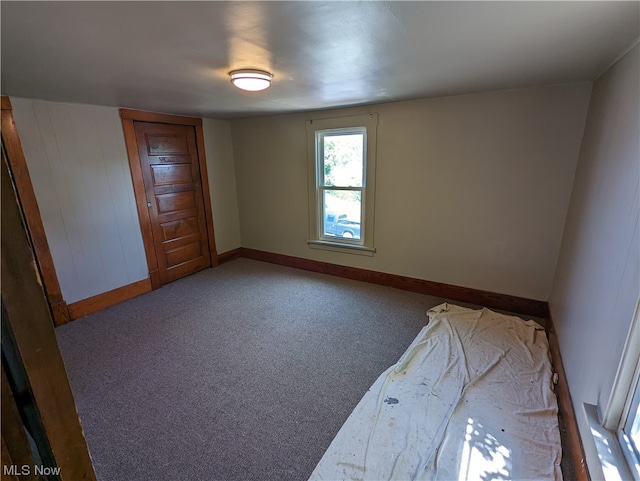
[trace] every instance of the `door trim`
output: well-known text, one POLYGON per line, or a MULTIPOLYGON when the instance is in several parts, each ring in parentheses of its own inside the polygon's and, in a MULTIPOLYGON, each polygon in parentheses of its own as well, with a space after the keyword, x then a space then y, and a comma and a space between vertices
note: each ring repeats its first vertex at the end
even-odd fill
POLYGON ((156 289, 162 286, 158 269, 157 255, 153 239, 151 221, 148 210, 147 202, 134 127, 134 121, 138 121, 191 126, 195 127, 196 142, 201 181, 209 250, 210 254, 212 267, 218 266, 219 262, 215 242, 214 228, 206 161, 202 123, 202 119, 198 118, 156 113, 122 108, 119 111, 122 123, 138 212, 151 283, 152 289, 156 289))
POLYGON ((15 184, 22 210, 33 245, 35 256, 55 325, 59 326, 70 321, 67 305, 64 300, 45 232, 26 161, 13 115, 12 107, 9 97, 1 96, 1 119, 2 139, 6 151, 8 165, 15 184))

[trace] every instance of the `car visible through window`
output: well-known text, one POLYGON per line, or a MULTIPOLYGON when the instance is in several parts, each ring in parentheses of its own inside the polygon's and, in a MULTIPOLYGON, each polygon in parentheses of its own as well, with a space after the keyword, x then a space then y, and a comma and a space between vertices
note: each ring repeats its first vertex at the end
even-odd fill
POLYGON ((359 222, 348 219, 347 214, 341 214, 337 215, 333 213, 327 213, 324 225, 324 235, 340 237, 347 239, 360 239, 360 224, 359 222))

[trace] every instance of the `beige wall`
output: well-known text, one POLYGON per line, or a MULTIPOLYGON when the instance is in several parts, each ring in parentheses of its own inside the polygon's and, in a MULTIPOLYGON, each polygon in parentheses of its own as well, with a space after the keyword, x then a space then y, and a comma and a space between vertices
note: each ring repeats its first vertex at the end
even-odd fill
POLYGON ((419 278, 546 301, 550 292, 590 94, 590 83, 559 86, 495 92, 385 104, 368 107, 237 120, 231 122, 237 181, 241 239, 244 247, 419 278), (306 241, 309 233, 305 120, 369 112, 379 112, 375 229, 376 256, 368 257, 309 249, 306 241))
POLYGON ((224 253, 240 247, 240 232, 237 201, 236 183, 230 125, 229 121, 210 119, 203 119, 203 130, 209 183, 214 222, 217 253, 224 253))
POLYGON ((149 277, 138 218, 121 122, 117 108, 47 102, 11 98, 16 123, 63 296, 67 304, 149 277))
POLYGON ((557 331, 565 369, 587 455, 588 464, 594 479, 603 479, 594 445, 582 408, 584 402, 598 405, 601 413, 605 410, 640 291, 640 245, 638 229, 640 213, 640 121, 639 117, 640 93, 639 64, 640 52, 637 46, 593 84, 593 92, 556 274, 550 301, 550 306, 557 331))
MULTIPOLYGON (((117 108, 49 102, 17 98, 11 98, 16 123, 64 299, 68 303, 91 297, 148 277, 148 271, 121 122, 117 108)), ((240 246, 239 223, 229 121, 204 119, 203 128, 217 249, 220 253, 240 246)))

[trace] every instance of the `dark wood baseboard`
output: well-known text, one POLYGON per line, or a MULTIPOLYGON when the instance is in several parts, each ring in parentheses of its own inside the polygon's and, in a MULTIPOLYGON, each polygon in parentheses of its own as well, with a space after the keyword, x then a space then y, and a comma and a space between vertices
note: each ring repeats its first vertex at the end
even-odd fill
POLYGON ((69 310, 67 305, 65 301, 61 301, 55 303, 50 301, 50 306, 55 326, 59 326, 67 323, 71 321, 69 310))
POLYGON ((241 248, 236 248, 218 255, 218 265, 231 261, 240 257, 241 257, 241 248))
POLYGON ((74 320, 87 315, 117 304, 151 291, 152 288, 150 279, 143 279, 143 280, 132 283, 113 290, 84 299, 68 305, 68 308, 70 320, 74 320))
MULTIPOLYGON (((157 276, 157 271, 150 273, 150 278, 146 279, 85 299, 64 306, 68 311, 68 315, 66 320, 56 325, 58 325, 75 320, 79 318, 112 306, 156 289, 162 286, 158 283, 153 283, 157 276)), ((240 257, 240 248, 238 248, 216 256, 218 264, 224 263, 240 257)))
POLYGON ((582 441, 579 431, 576 417, 563 365, 557 335, 550 315, 548 318, 548 336, 551 359, 554 370, 558 375, 558 381, 556 385, 556 393, 561 414, 565 422, 567 437, 567 442, 571 451, 572 455, 576 481, 590 481, 591 478, 589 473, 582 441))
POLYGON ((243 247, 240 251, 240 256, 252 259, 331 275, 356 280, 393 287, 400 289, 468 303, 476 304, 495 309, 499 309, 526 315, 546 318, 549 314, 547 302, 451 285, 393 274, 333 264, 307 259, 272 253, 243 247))

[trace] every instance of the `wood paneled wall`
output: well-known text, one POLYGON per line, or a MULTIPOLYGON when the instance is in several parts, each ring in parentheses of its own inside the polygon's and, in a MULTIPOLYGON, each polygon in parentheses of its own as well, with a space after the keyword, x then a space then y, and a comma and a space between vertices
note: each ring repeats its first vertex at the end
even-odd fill
POLYGON ((13 111, 53 259, 64 298, 69 303, 87 298, 148 278, 147 268, 120 118, 116 108, 56 103, 12 98, 13 111))

